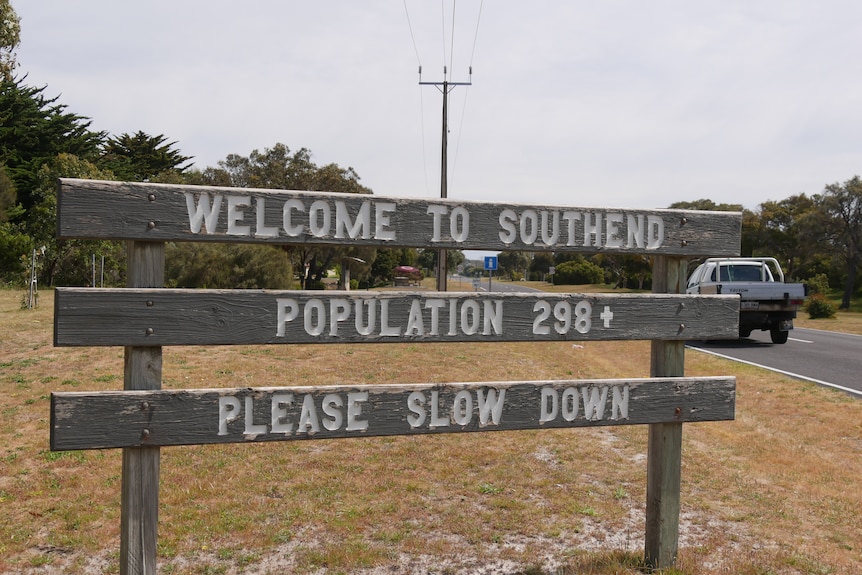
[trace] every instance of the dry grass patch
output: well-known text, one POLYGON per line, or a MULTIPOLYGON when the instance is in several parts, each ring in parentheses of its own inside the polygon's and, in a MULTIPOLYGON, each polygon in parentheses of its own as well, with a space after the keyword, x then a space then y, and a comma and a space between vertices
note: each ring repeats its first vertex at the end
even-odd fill
POLYGON ((801 327, 833 331, 837 331, 862 335, 862 314, 855 312, 837 311, 835 317, 831 318, 809 319, 807 312, 800 312, 798 318, 793 321, 796 326, 801 327))
MULTIPOLYGON (((162 448, 159 547, 161 573, 334 573, 570 574, 640 574, 644 524, 646 427, 602 428, 162 448)), ((686 425, 684 432, 681 545, 678 574, 859 574, 862 562, 862 402, 842 394, 707 355, 688 352, 687 375, 738 375, 737 421, 686 425)), ((49 398, 51 391, 122 389, 122 348, 53 348, 52 343, 52 294, 44 293, 38 310, 19 310, 19 293, 0 291, 0 388, 3 394, 0 457, 0 573, 116 573, 119 542, 120 451, 48 452, 49 398)), ((584 344, 419 344, 165 348, 164 388, 634 377, 648 376, 648 342, 588 342, 584 344)))

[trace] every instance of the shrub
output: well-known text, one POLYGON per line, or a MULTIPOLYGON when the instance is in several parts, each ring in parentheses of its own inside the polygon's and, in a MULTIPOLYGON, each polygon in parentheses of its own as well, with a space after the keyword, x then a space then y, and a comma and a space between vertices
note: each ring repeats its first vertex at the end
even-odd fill
POLYGON ((810 319, 827 318, 833 317, 835 314, 835 306, 821 293, 815 293, 809 297, 807 304, 807 310, 810 319))
POLYGON ((554 278, 554 284, 562 285, 601 284, 604 280, 604 272, 602 268, 588 261, 579 261, 575 260, 562 263, 556 266, 554 278))
POLYGON ((829 290, 829 282, 828 277, 825 273, 820 273, 809 279, 805 282, 809 285, 809 294, 827 294, 829 290))

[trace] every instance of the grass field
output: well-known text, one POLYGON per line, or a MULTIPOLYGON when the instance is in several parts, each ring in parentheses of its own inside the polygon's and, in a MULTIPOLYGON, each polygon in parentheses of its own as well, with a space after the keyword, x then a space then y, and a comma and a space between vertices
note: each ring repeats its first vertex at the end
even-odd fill
MULTIPOLYGON (((295 573, 384 575, 394 573, 532 575, 641 573, 645 502, 646 427, 626 426, 605 428, 162 448, 158 572, 172 574, 295 573)), ((715 357, 687 352, 686 375, 737 375, 737 420, 685 425, 683 436, 681 539, 677 568, 666 573, 697 575, 862 574, 862 400, 715 357)), ((21 292, 0 290, 0 389, 3 395, 0 423, 0 573, 118 573, 121 451, 50 452, 48 448, 50 393, 61 390, 113 390, 123 388, 123 348, 53 348, 53 294, 43 291, 38 309, 21 310, 21 292)), ((164 348, 164 389, 215 387, 641 377, 649 375, 649 342, 590 342, 584 343, 315 345, 164 348)), ((814 323, 820 329, 859 325, 854 316, 814 323)))

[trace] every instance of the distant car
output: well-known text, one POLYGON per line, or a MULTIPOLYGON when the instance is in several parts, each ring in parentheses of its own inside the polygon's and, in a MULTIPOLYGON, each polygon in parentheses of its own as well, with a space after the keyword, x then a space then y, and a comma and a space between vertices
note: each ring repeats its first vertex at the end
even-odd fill
POLYGON ((748 337, 753 330, 769 331, 772 342, 778 344, 786 343, 799 307, 807 294, 807 285, 784 283, 784 275, 776 258, 710 258, 696 268, 689 278, 686 292, 692 294, 739 294, 740 301, 739 337, 748 337))

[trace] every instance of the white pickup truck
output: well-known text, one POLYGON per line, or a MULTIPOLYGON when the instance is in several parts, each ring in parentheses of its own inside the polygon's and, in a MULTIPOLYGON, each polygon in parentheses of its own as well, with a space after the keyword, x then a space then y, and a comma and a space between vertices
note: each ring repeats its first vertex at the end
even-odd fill
POLYGON ((799 306, 803 304, 807 293, 807 286, 797 283, 791 284, 784 283, 784 274, 776 258, 762 257, 741 258, 710 258, 696 268, 689 278, 686 291, 690 294, 740 294, 740 308, 739 337, 748 337, 753 330, 769 330, 772 342, 778 344, 786 342, 799 306))

